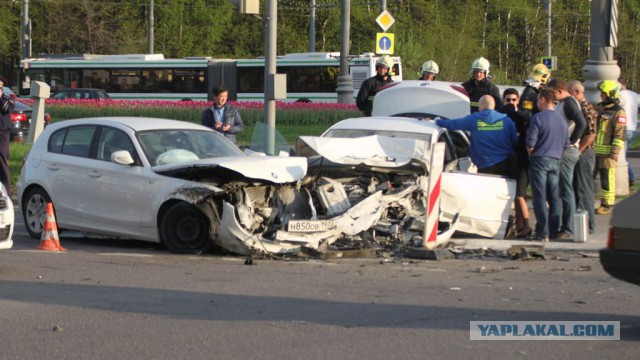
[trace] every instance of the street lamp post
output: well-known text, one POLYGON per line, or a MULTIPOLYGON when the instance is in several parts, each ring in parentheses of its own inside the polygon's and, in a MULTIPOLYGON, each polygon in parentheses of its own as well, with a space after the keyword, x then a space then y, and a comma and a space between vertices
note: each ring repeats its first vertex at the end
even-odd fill
POLYGON ((350 45, 349 47, 350 39, 350 0, 342 0, 341 42, 340 65, 340 74, 338 78, 337 95, 337 102, 340 103, 349 104, 353 103, 353 95, 354 91, 352 79, 349 73, 349 61, 350 45))

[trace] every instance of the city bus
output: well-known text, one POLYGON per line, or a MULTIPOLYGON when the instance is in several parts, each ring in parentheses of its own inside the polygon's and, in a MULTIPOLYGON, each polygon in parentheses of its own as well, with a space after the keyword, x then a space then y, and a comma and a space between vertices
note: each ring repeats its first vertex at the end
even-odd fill
MULTIPOLYGON (((98 55, 85 54, 74 56, 50 56, 21 60, 21 80, 19 84, 19 95, 29 96, 31 81, 41 81, 50 85, 52 93, 62 88, 98 88, 106 90, 113 99, 163 100, 212 100, 211 89, 217 84, 224 84, 229 90, 229 99, 240 101, 264 101, 264 76, 265 58, 247 59, 215 59, 208 57, 190 57, 178 59, 166 59, 160 54, 98 55)), ((288 54, 276 58, 277 73, 287 75, 287 101, 337 102, 336 90, 340 71, 340 53, 333 52, 288 54)), ((376 74, 375 63, 378 57, 371 53, 349 56, 349 72, 352 77, 355 97, 363 81, 376 74)), ((402 65, 400 57, 392 57, 395 63, 392 72, 394 81, 402 81, 402 65)))

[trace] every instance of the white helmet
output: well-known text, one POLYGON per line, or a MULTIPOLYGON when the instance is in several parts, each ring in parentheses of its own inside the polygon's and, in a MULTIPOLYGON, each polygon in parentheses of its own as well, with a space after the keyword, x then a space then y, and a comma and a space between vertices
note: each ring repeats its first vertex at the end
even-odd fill
POLYGON ((482 57, 480 57, 473 62, 471 71, 472 75, 475 70, 479 70, 484 71, 487 76, 489 75, 490 67, 490 63, 486 58, 482 57))
POLYGON ((377 61, 376 62, 376 67, 379 66, 384 66, 388 68, 390 70, 392 69, 394 65, 394 61, 391 58, 391 57, 387 55, 382 55, 384 56, 379 57, 377 61))
POLYGON ((422 74, 427 73, 439 74, 439 68, 438 64, 435 61, 431 60, 427 60, 429 61, 425 61, 422 65, 422 74))

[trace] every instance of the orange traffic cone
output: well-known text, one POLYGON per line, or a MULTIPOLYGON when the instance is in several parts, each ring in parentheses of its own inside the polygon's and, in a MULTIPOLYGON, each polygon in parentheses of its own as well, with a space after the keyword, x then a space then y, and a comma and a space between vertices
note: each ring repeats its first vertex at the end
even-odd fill
POLYGON ((60 244, 55 216, 54 215, 52 203, 48 202, 46 208, 46 218, 44 223, 43 228, 40 245, 36 248, 38 249, 48 251, 67 251, 60 244))

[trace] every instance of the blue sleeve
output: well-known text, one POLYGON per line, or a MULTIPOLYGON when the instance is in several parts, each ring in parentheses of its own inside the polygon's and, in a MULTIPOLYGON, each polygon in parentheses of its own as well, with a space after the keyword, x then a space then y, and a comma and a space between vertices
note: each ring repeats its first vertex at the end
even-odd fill
POLYGON ((472 115, 467 117, 458 119, 444 120, 436 120, 436 125, 443 127, 450 130, 461 130, 472 131, 477 130, 477 119, 472 115))
POLYGON ((530 127, 526 138, 526 144, 527 148, 535 148, 536 143, 539 130, 538 127, 538 120, 537 116, 534 116, 531 121, 530 127))

